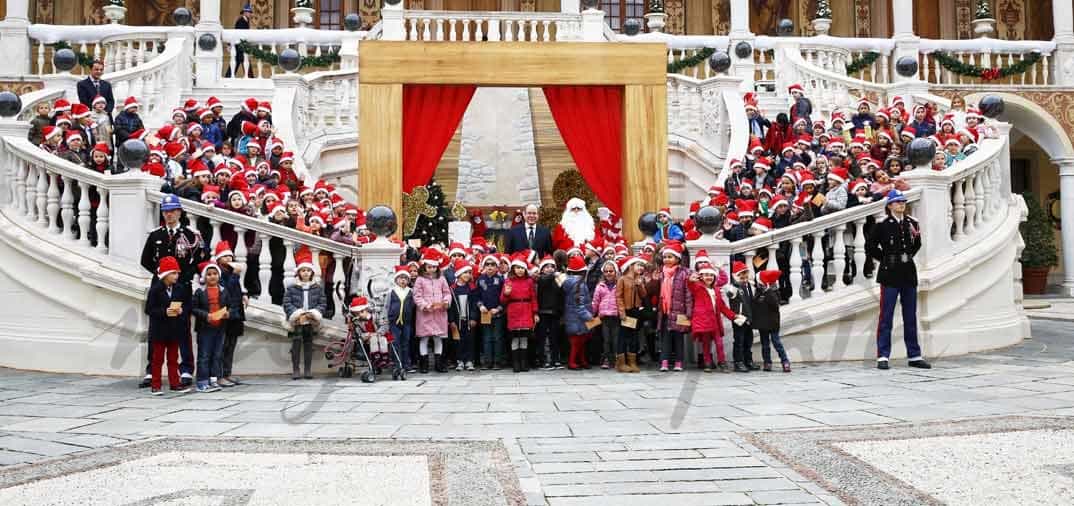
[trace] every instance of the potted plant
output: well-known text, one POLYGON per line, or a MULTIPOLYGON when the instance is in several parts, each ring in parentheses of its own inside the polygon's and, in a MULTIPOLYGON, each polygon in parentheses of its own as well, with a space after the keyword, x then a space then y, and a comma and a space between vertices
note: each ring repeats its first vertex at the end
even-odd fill
POLYGON ((985 37, 993 32, 996 21, 991 11, 990 0, 977 0, 976 3, 974 20, 972 22, 974 33, 980 36, 985 37))
POLYGON ((307 25, 313 23, 313 17, 314 9, 312 0, 295 0, 295 7, 290 10, 293 15, 293 21, 303 28, 307 25))
POLYGON ((829 0, 817 0, 816 11, 812 24, 813 29, 817 35, 828 35, 832 22, 832 11, 829 4, 829 0))
POLYGON ((126 9, 124 0, 109 0, 102 8, 106 18, 110 20, 112 24, 117 24, 125 18, 126 9))
POLYGON ((1028 211, 1027 220, 1020 225, 1020 232, 1024 242, 1024 247, 1021 257, 1023 290, 1024 294, 1044 294, 1047 284, 1047 278, 1050 268, 1058 264, 1058 259, 1053 230, 1048 216, 1041 206, 1037 196, 1027 191, 1023 195, 1028 211))

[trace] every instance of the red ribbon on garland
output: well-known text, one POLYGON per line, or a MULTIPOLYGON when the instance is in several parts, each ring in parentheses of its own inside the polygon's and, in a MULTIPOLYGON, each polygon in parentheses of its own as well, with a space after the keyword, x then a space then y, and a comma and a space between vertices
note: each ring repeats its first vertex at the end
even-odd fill
POLYGON ((982 71, 980 76, 982 80, 989 81, 1001 78, 1001 73, 999 68, 989 68, 982 71))

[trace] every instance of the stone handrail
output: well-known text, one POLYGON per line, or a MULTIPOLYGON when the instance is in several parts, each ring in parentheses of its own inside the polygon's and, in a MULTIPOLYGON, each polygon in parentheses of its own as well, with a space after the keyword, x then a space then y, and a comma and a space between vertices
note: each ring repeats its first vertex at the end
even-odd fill
POLYGON ((164 52, 157 57, 141 65, 105 75, 104 78, 111 82, 118 109, 127 96, 135 96, 141 105, 140 114, 147 126, 160 126, 168 120, 172 108, 181 103, 182 93, 191 89, 190 70, 192 63, 192 38, 179 34, 171 36, 166 42, 164 52))
POLYGON ((797 46, 787 45, 776 49, 777 81, 776 90, 778 94, 785 96, 787 87, 794 83, 800 83, 805 89, 805 95, 812 99, 814 111, 819 113, 822 118, 830 117, 832 110, 839 109, 855 108, 854 97, 872 96, 886 104, 889 86, 859 79, 834 72, 809 63, 802 56, 797 46))
MULTIPOLYGON (((238 57, 238 43, 244 41, 260 49, 278 56, 284 49, 295 48, 300 55, 319 57, 340 51, 347 38, 367 38, 370 32, 350 32, 334 30, 319 30, 308 28, 288 28, 286 29, 252 30, 227 29, 222 31, 223 52, 226 57, 223 65, 224 77, 245 78, 271 78, 279 70, 276 66, 257 60, 247 53, 243 59, 243 67, 241 71, 233 71, 238 57)), ((331 70, 340 69, 340 62, 334 62, 326 68, 331 70)))
POLYGON ((402 13, 405 26, 406 40, 445 41, 521 41, 538 42, 561 41, 576 41, 582 38, 581 16, 577 14, 546 12, 457 11, 407 10, 402 13))
POLYGON ((27 93, 20 96, 22 103, 22 108, 17 116, 18 120, 27 122, 36 116, 36 108, 38 104, 45 103, 51 105, 56 100, 65 96, 65 90, 58 88, 45 88, 27 93))
POLYGON ((319 141, 327 137, 357 137, 357 123, 358 105, 357 92, 358 70, 350 69, 316 72, 304 75, 292 74, 279 74, 274 77, 275 91, 273 102, 278 112, 277 135, 288 146, 293 146, 296 154, 295 167, 296 174, 305 179, 310 175, 317 176, 320 172, 317 167, 310 166, 319 158, 319 141))
POLYGON ((149 32, 147 33, 139 33, 115 35, 104 38, 98 43, 98 47, 103 47, 103 59, 105 66, 105 72, 114 72, 136 67, 150 61, 164 51, 164 46, 169 36, 167 33, 149 32))
MULTIPOLYGON (((28 36, 37 47, 33 50, 36 76, 54 73, 51 58, 53 52, 49 45, 59 42, 67 42, 77 51, 105 61, 106 72, 121 70, 148 60, 150 47, 156 51, 156 43, 161 43, 171 34, 192 30, 185 27, 143 27, 114 24, 98 25, 65 25, 35 24, 28 27, 28 36), (121 66, 116 60, 122 60, 125 66, 121 66)), ((77 65, 74 72, 79 74, 89 72, 77 65)))
POLYGON ((714 166, 715 174, 687 173, 687 178, 702 193, 713 183, 721 184, 727 177, 729 160, 748 148, 748 132, 744 129, 734 129, 733 125, 746 123, 743 103, 738 88, 743 80, 736 77, 721 76, 700 80, 678 74, 667 74, 668 130, 670 146, 681 150, 704 162, 706 166, 714 166))

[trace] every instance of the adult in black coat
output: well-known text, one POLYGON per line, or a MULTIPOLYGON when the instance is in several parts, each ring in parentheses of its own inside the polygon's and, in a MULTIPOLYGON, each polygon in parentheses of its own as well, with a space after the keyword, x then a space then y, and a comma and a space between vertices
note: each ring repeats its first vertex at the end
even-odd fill
POLYGON ((509 254, 528 249, 536 251, 538 259, 544 256, 552 253, 552 239, 550 230, 537 222, 539 215, 539 208, 535 205, 529 204, 524 211, 524 223, 511 228, 508 232, 506 251, 509 254))
POLYGON ((106 102, 105 109, 111 117, 115 103, 111 84, 107 81, 101 78, 104 71, 104 64, 99 60, 95 60, 91 67, 90 76, 78 82, 76 86, 79 102, 91 108, 93 107, 92 101, 98 95, 104 98, 106 102))
MULTIPOLYGON (((250 18, 252 15, 252 7, 248 1, 244 6, 234 25, 234 29, 250 29, 250 18)), ((237 76, 242 67, 245 59, 245 53, 241 48, 236 48, 236 55, 234 63, 234 72, 237 76)), ((225 77, 232 77, 232 68, 229 67, 226 71, 225 77)), ((248 71, 247 77, 252 78, 253 76, 252 66, 248 71)))

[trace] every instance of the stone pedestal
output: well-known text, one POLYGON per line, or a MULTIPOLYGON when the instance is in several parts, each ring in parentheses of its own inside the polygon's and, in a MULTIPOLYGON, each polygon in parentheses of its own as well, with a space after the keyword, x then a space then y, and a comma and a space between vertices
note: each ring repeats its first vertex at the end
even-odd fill
POLYGON ((382 40, 392 40, 397 41, 406 40, 406 31, 403 16, 403 1, 393 5, 385 3, 381 8, 382 26, 382 40))
POLYGON ((1060 159, 1052 161, 1059 166, 1060 206, 1061 221, 1063 225, 1061 233, 1062 255, 1064 273, 1062 287, 1063 294, 1068 297, 1074 297, 1074 159, 1060 159))
POLYGON ((200 36, 207 33, 213 35, 218 42, 212 51, 204 51, 199 48, 195 48, 196 70, 196 79, 199 86, 206 87, 215 87, 222 73, 223 58, 222 27, 220 20, 220 0, 201 0, 199 21, 195 27, 194 39, 195 43, 200 36))
POLYGON ((686 241, 686 248, 690 255, 691 261, 696 257, 698 251, 704 250, 715 266, 722 268, 730 263, 732 243, 724 239, 709 235, 695 241, 686 241))
POLYGON ((595 9, 586 9, 582 14, 582 40, 586 42, 599 42, 604 40, 604 29, 605 25, 604 20, 605 12, 595 9))
POLYGON ((160 179, 140 171, 131 171, 112 176, 108 197, 109 207, 109 235, 112 239, 107 252, 112 259, 129 265, 138 271, 140 263, 143 241, 149 231, 157 227, 157 206, 147 205, 146 194, 147 190, 157 190, 160 186, 160 179))
POLYGON ((30 42, 27 32, 29 25, 29 0, 6 0, 6 16, 0 23, 0 39, 3 43, 3 51, 0 51, 0 75, 25 75, 30 73, 32 57, 30 42))
POLYGON ((394 269, 399 263, 403 248, 380 236, 378 239, 360 248, 360 273, 358 281, 358 286, 354 288, 358 294, 367 297, 376 314, 382 314, 388 293, 390 292, 394 275, 394 269))

